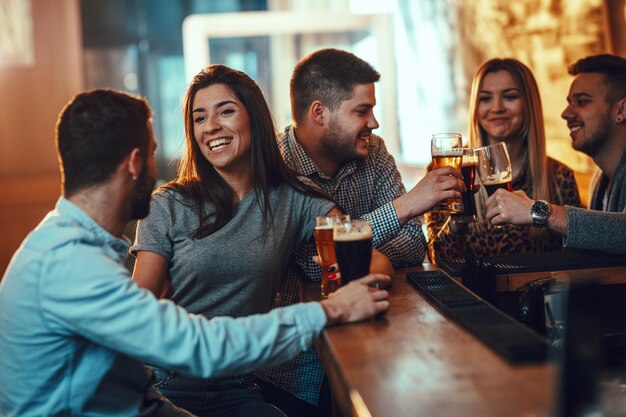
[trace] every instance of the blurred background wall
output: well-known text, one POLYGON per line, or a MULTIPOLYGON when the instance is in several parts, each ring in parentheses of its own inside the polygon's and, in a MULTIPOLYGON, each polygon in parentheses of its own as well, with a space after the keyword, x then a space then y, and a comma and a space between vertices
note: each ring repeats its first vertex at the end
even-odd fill
POLYGON ((347 49, 372 62, 382 73, 377 110, 382 134, 401 168, 406 186, 411 187, 421 176, 430 155, 427 141, 434 131, 467 131, 467 101, 472 75, 479 64, 492 57, 514 56, 530 66, 538 79, 544 103, 549 153, 576 169, 584 195, 593 165, 588 158, 571 150, 565 124, 559 119, 570 82, 565 66, 585 55, 608 51, 626 56, 626 0, 478 0, 470 2, 459 0, 319 0, 314 2, 303 0, 0 0, 0 253, 0 273, 23 238, 54 205, 61 188, 53 138, 56 118, 63 105, 76 93, 86 88, 105 87, 117 88, 147 97, 155 110, 154 129, 159 143, 158 164, 162 181, 172 178, 183 143, 180 100, 190 76, 206 64, 221 62, 245 71, 259 82, 271 103, 279 131, 288 123, 288 79, 294 64, 302 55, 321 47, 332 46, 347 49), (279 21, 257 12, 271 12, 279 21))
POLYGON ((60 177, 54 144, 54 129, 57 116, 65 102, 84 87, 84 72, 80 12, 80 3, 76 0, 34 0, 30 2, 7 1, 1 0, 0 38, 4 50, 0 57, 0 271, 4 272, 11 256, 26 235, 53 206, 60 193, 60 177), (15 46, 12 50, 6 46, 9 42, 15 46))

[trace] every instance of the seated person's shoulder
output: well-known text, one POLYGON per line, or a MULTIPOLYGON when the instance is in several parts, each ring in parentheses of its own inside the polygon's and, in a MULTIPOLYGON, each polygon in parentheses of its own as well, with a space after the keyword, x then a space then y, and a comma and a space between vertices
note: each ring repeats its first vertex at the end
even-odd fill
POLYGON ((84 244, 89 246, 101 240, 91 231, 83 226, 74 218, 55 215, 51 215, 31 233, 25 243, 25 246, 42 253, 46 253, 69 245, 84 244))
POLYGON ((388 153, 385 143, 384 139, 377 135, 372 133, 369 144, 370 151, 386 153, 388 153))
POLYGON ((296 175, 296 177, 299 181, 308 186, 313 188, 320 189, 320 187, 315 181, 308 177, 301 175, 296 175))
POLYGON ((180 205, 189 206, 195 206, 195 203, 188 187, 174 182, 170 182, 156 189, 152 195, 152 204, 156 203, 166 207, 173 208, 180 205))

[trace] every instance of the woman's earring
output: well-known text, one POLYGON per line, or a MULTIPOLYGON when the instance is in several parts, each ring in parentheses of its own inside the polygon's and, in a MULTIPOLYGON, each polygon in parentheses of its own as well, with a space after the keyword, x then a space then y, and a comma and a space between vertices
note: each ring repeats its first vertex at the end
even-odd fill
POLYGON ((622 116, 617 116, 616 118, 616 122, 618 123, 622 123, 623 119, 622 116))

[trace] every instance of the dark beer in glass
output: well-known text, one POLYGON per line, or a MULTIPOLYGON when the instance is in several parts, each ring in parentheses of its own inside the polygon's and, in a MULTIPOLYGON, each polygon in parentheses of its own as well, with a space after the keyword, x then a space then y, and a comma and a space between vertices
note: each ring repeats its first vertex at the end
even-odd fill
POLYGON ((496 190, 501 188, 506 190, 508 191, 512 191, 512 181, 508 180, 510 181, 499 182, 493 181, 484 182, 483 184, 486 191, 489 196, 491 196, 496 190))
POLYGON ((488 195, 491 196, 497 189, 502 188, 512 192, 512 173, 511 164, 505 142, 499 142, 488 146, 474 149, 478 160, 477 170, 482 183, 488 195))
POLYGON ((453 214, 450 221, 454 222, 463 223, 476 221, 477 217, 474 192, 475 188, 475 182, 477 158, 472 148, 464 148, 461 166, 461 170, 466 189, 467 190, 461 193, 461 200, 463 207, 463 212, 458 214, 453 214))
POLYGON ((372 234, 370 222, 362 220, 354 220, 339 224, 335 224, 333 236, 335 253, 341 273, 341 281, 342 285, 346 285, 351 281, 363 277, 369 273, 372 251, 372 234))

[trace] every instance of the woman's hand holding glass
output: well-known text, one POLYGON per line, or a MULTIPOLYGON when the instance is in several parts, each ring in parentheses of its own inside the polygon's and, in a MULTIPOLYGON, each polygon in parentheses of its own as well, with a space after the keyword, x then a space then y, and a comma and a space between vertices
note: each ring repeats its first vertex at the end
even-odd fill
MULTIPOLYGON (((498 142, 491 145, 475 149, 475 153, 478 160, 477 170, 482 184, 490 198, 486 202, 486 211, 487 209, 487 202, 493 203, 494 199, 491 198, 498 189, 502 189, 508 191, 512 191, 512 172, 511 163, 506 146, 505 142, 498 142)), ((487 219, 493 218, 494 216, 489 217, 486 212, 487 219)))
POLYGON ((485 216, 488 221, 495 226, 507 224, 522 225, 532 225, 531 207, 534 201, 527 196, 525 192, 521 190, 510 192, 496 190, 485 202, 485 216))

